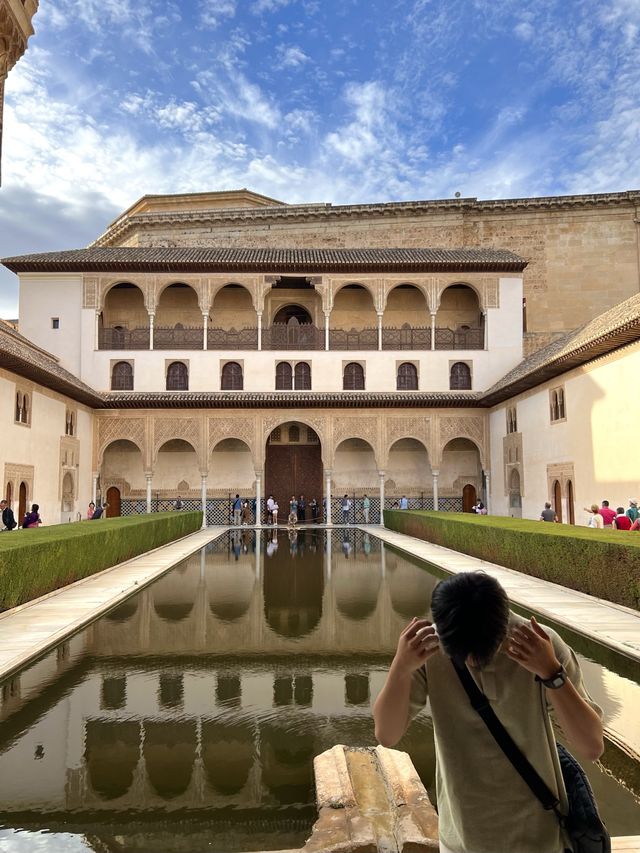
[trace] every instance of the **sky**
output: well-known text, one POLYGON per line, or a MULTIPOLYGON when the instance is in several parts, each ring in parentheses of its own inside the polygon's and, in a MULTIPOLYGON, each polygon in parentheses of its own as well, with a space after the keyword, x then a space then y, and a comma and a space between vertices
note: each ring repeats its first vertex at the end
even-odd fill
MULTIPOLYGON (((640 0, 339 0, 41 0, 28 50, 10 73, 6 85, 0 219, 0 257, 84 246, 96 238, 116 215, 144 194, 247 188, 287 202, 363 203, 453 197, 500 198, 640 189, 640 0)), ((0 317, 17 317, 17 277, 0 269, 0 317)))

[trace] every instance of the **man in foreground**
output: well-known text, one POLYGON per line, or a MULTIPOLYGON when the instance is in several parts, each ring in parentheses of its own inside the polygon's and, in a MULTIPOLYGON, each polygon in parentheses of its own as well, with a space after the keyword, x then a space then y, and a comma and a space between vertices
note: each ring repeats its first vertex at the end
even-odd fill
POLYGON ((575 654, 556 633, 509 611, 507 595, 495 579, 481 572, 457 574, 438 584, 431 601, 434 622, 415 618, 403 631, 385 684, 374 706, 376 737, 383 746, 395 746, 429 695, 436 747, 436 779, 441 853, 561 853, 566 848, 554 811, 545 811, 495 742, 479 715, 472 707, 451 660, 465 666, 488 699, 499 720, 551 790, 558 793, 563 813, 568 808, 549 714, 553 715, 571 746, 580 757, 595 761, 603 751, 601 712, 586 693, 575 654))

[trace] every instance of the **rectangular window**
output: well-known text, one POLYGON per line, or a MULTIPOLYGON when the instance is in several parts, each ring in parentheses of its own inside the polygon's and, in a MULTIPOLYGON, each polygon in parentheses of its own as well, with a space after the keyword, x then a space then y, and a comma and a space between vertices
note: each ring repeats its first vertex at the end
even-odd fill
POLYGON ((51 320, 51 328, 56 330, 60 328, 60 321, 58 317, 52 317, 51 320))
POLYGON ((564 387, 558 387, 550 390, 550 419, 551 423, 566 420, 566 409, 564 387))

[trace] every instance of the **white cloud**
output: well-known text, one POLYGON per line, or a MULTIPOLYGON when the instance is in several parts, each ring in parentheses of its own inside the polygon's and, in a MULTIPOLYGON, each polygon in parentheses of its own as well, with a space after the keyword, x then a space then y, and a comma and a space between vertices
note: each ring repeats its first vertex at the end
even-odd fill
POLYGON ((286 68, 296 68, 302 66, 310 61, 310 57, 306 55, 300 47, 280 45, 277 49, 280 65, 286 68))
POLYGON ((265 12, 273 12, 288 5, 296 0, 255 0, 252 6, 252 11, 256 14, 261 14, 265 12))
POLYGON ((236 13, 236 4, 235 0, 201 0, 200 7, 200 21, 203 26, 207 28, 214 29, 220 24, 223 19, 233 18, 236 13))

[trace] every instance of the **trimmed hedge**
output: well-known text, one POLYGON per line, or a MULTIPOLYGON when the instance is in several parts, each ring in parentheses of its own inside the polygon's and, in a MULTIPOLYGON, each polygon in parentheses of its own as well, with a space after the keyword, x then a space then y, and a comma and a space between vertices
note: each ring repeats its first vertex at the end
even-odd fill
POLYGON ((21 529, 0 535, 0 610, 11 608, 180 538, 199 529, 202 521, 202 512, 169 512, 58 525, 26 530, 21 529))
POLYGON ((384 510, 385 527, 412 536, 628 607, 640 610, 640 533, 611 530, 601 531, 587 528, 502 517, 440 512, 384 510))

